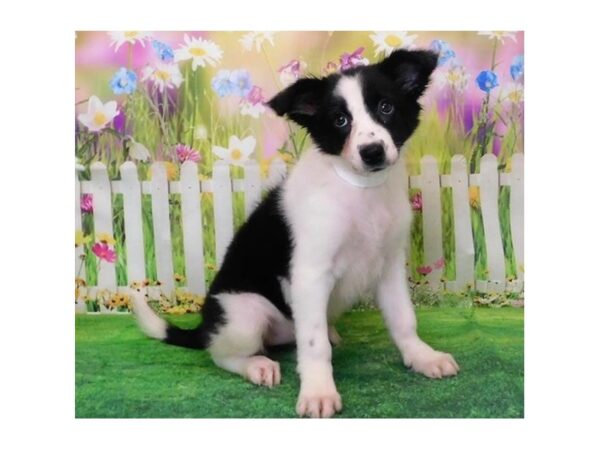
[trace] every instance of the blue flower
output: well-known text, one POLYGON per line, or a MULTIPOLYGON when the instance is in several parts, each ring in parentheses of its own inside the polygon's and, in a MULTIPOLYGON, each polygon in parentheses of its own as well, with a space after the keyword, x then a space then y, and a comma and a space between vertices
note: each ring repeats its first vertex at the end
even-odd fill
POLYGON ((510 73, 513 80, 516 81, 522 77, 524 73, 524 56, 522 55, 519 55, 515 56, 510 67, 510 73))
POLYGON ((494 72, 489 70, 485 70, 480 72, 476 79, 477 84, 482 91, 489 93, 491 90, 499 85, 498 78, 497 74, 494 72))
POLYGON ((221 97, 224 97, 230 95, 235 91, 235 87, 230 79, 231 71, 222 69, 217 72, 217 74, 211 79, 211 86, 216 93, 221 97))
POLYGON ((165 62, 171 62, 174 58, 174 52, 172 48, 167 44, 157 40, 152 40, 152 46, 158 58, 165 62))
POLYGON ((234 70, 231 72, 230 79, 235 89, 234 93, 241 97, 245 97, 249 93, 252 88, 252 82, 248 71, 244 69, 240 69, 238 70, 234 70))
POLYGON ((438 66, 441 66, 451 59, 455 57, 456 55, 455 51, 451 47, 449 43, 445 41, 436 39, 432 41, 430 45, 430 49, 437 53, 439 55, 438 60, 438 66))
POLYGON ((232 95, 236 95, 245 98, 252 88, 252 83, 249 72, 243 69, 237 70, 220 70, 211 81, 211 85, 214 91, 221 97, 232 95))
POLYGON ((136 73, 123 67, 118 70, 110 81, 110 85, 115 95, 129 94, 133 93, 136 89, 137 81, 137 77, 136 73))

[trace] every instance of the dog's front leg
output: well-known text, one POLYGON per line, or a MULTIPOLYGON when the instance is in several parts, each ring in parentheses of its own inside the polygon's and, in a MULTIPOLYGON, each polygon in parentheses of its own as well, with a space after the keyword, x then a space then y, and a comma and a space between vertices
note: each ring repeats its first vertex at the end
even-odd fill
POLYGON ((413 305, 411 301, 408 286, 406 268, 406 259, 402 251, 402 255, 397 255, 387 262, 384 274, 378 287, 377 298, 378 302, 388 328, 396 345, 402 353, 404 364, 408 367, 431 378, 439 378, 456 375, 459 368, 452 355, 434 350, 427 344, 421 340, 417 334, 417 323, 413 305))
POLYGON ((342 404, 334 382, 331 360, 332 351, 328 336, 327 309, 330 294, 334 283, 334 279, 329 268, 309 260, 303 260, 296 263, 292 272, 291 296, 296 335, 298 364, 297 368, 300 376, 301 386, 296 411, 300 416, 321 417, 330 417, 341 410, 342 404))

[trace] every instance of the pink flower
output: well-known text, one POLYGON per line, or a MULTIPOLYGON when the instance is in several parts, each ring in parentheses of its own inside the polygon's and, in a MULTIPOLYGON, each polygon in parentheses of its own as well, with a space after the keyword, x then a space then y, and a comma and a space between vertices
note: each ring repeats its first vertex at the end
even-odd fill
POLYGON ((418 193, 414 194, 412 198, 410 200, 411 205, 413 210, 417 211, 421 211, 422 209, 422 195, 419 191, 418 193))
POLYGON ((350 69, 355 67, 364 65, 368 65, 369 63, 368 59, 364 58, 362 55, 364 48, 360 47, 353 52, 349 54, 350 53, 345 53, 340 56, 340 67, 342 71, 350 69))
POLYGON ((288 86, 294 82, 299 78, 306 67, 306 63, 302 61, 295 59, 285 65, 281 66, 278 70, 281 82, 284 86, 288 86))
POLYGON ((431 266, 422 266, 417 268, 417 272, 422 275, 427 275, 433 271, 431 270, 433 270, 431 266))
POLYGON ((434 269, 442 269, 445 265, 445 261, 444 257, 439 258, 441 259, 436 260, 433 264, 434 269))
POLYGON ((88 214, 93 212, 93 198, 91 194, 83 194, 81 198, 80 209, 81 207, 81 212, 85 213, 89 213, 88 214))
POLYGON ((178 144, 175 146, 175 150, 180 163, 187 161, 200 162, 200 154, 195 150, 187 145, 183 144, 178 144))
POLYGON ((99 259, 104 260, 110 263, 114 263, 116 260, 116 252, 108 246, 108 244, 100 242, 96 242, 92 247, 93 252, 99 259))
POLYGON ((265 98, 264 97, 262 88, 255 86, 254 85, 244 99, 253 105, 255 105, 259 103, 264 103, 265 98))

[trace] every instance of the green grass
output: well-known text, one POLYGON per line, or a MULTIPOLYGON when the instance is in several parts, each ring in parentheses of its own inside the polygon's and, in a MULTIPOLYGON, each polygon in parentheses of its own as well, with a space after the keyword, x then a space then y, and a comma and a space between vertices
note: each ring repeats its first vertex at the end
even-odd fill
MULTIPOLYGON (((524 388, 523 309, 449 308, 418 308, 419 331, 424 340, 441 350, 452 352, 461 366, 458 377, 441 380, 430 380, 403 367, 399 353, 391 343, 378 311, 352 311, 344 316, 337 327, 344 341, 333 352, 335 379, 345 407, 339 417, 524 417, 524 388)), ((272 389, 257 386, 215 367, 206 351, 197 351, 174 347, 144 337, 130 315, 76 315, 76 417, 295 417, 294 409, 299 386, 295 366, 295 348, 275 349, 270 355, 281 363, 282 384, 272 389)), ((197 315, 172 317, 177 324, 190 326, 197 322, 197 315)))

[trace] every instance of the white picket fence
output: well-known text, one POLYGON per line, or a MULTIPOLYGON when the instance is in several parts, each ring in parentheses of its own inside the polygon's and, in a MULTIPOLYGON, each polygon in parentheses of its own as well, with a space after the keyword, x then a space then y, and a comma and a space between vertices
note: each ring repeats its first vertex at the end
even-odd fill
MULTIPOLYGON (((164 292, 171 292, 175 287, 169 201, 169 193, 181 194, 183 244, 187 284, 186 289, 193 293, 203 295, 206 291, 203 232, 200 193, 213 192, 215 238, 217 265, 221 263, 227 247, 234 234, 233 207, 233 192, 243 192, 246 217, 260 200, 262 190, 279 182, 286 175, 286 164, 279 160, 272 162, 266 181, 261 179, 259 165, 254 161, 245 163, 243 179, 232 179, 229 166, 221 162, 214 163, 212 180, 201 181, 198 176, 197 165, 189 160, 181 165, 180 181, 168 181, 164 164, 157 162, 152 165, 152 180, 139 182, 135 163, 125 162, 120 168, 121 180, 110 181, 105 164, 97 162, 92 164, 90 181, 80 180, 77 171, 75 181, 75 205, 76 229, 82 229, 81 194, 91 194, 93 198, 93 218, 95 233, 104 232, 113 235, 112 194, 123 194, 123 202, 128 282, 146 279, 143 230, 142 225, 142 194, 151 194, 156 270, 164 292)), ((523 290, 523 193, 524 163, 522 153, 512 156, 512 172, 498 173, 496 156, 489 154, 482 157, 479 174, 468 174, 466 159, 458 154, 452 158, 450 175, 439 175, 437 160, 429 155, 422 158, 420 175, 406 177, 406 187, 420 188, 422 195, 423 232, 425 262, 433 262, 443 257, 441 191, 444 186, 452 189, 456 268, 456 280, 441 281, 442 270, 432 271, 427 277, 430 287, 458 291, 474 286, 482 292, 517 291, 523 290), (474 249, 469 200, 469 186, 479 186, 487 256, 487 280, 474 280, 474 249), (510 217, 513 249, 519 269, 517 279, 507 283, 498 207, 499 189, 501 185, 510 185, 510 217)), ((128 290, 128 286, 117 286, 115 264, 100 260, 97 286, 88 286, 88 290, 105 289, 112 291, 128 290)), ((81 266, 82 246, 75 250, 75 275, 85 279, 85 268, 81 266)))

